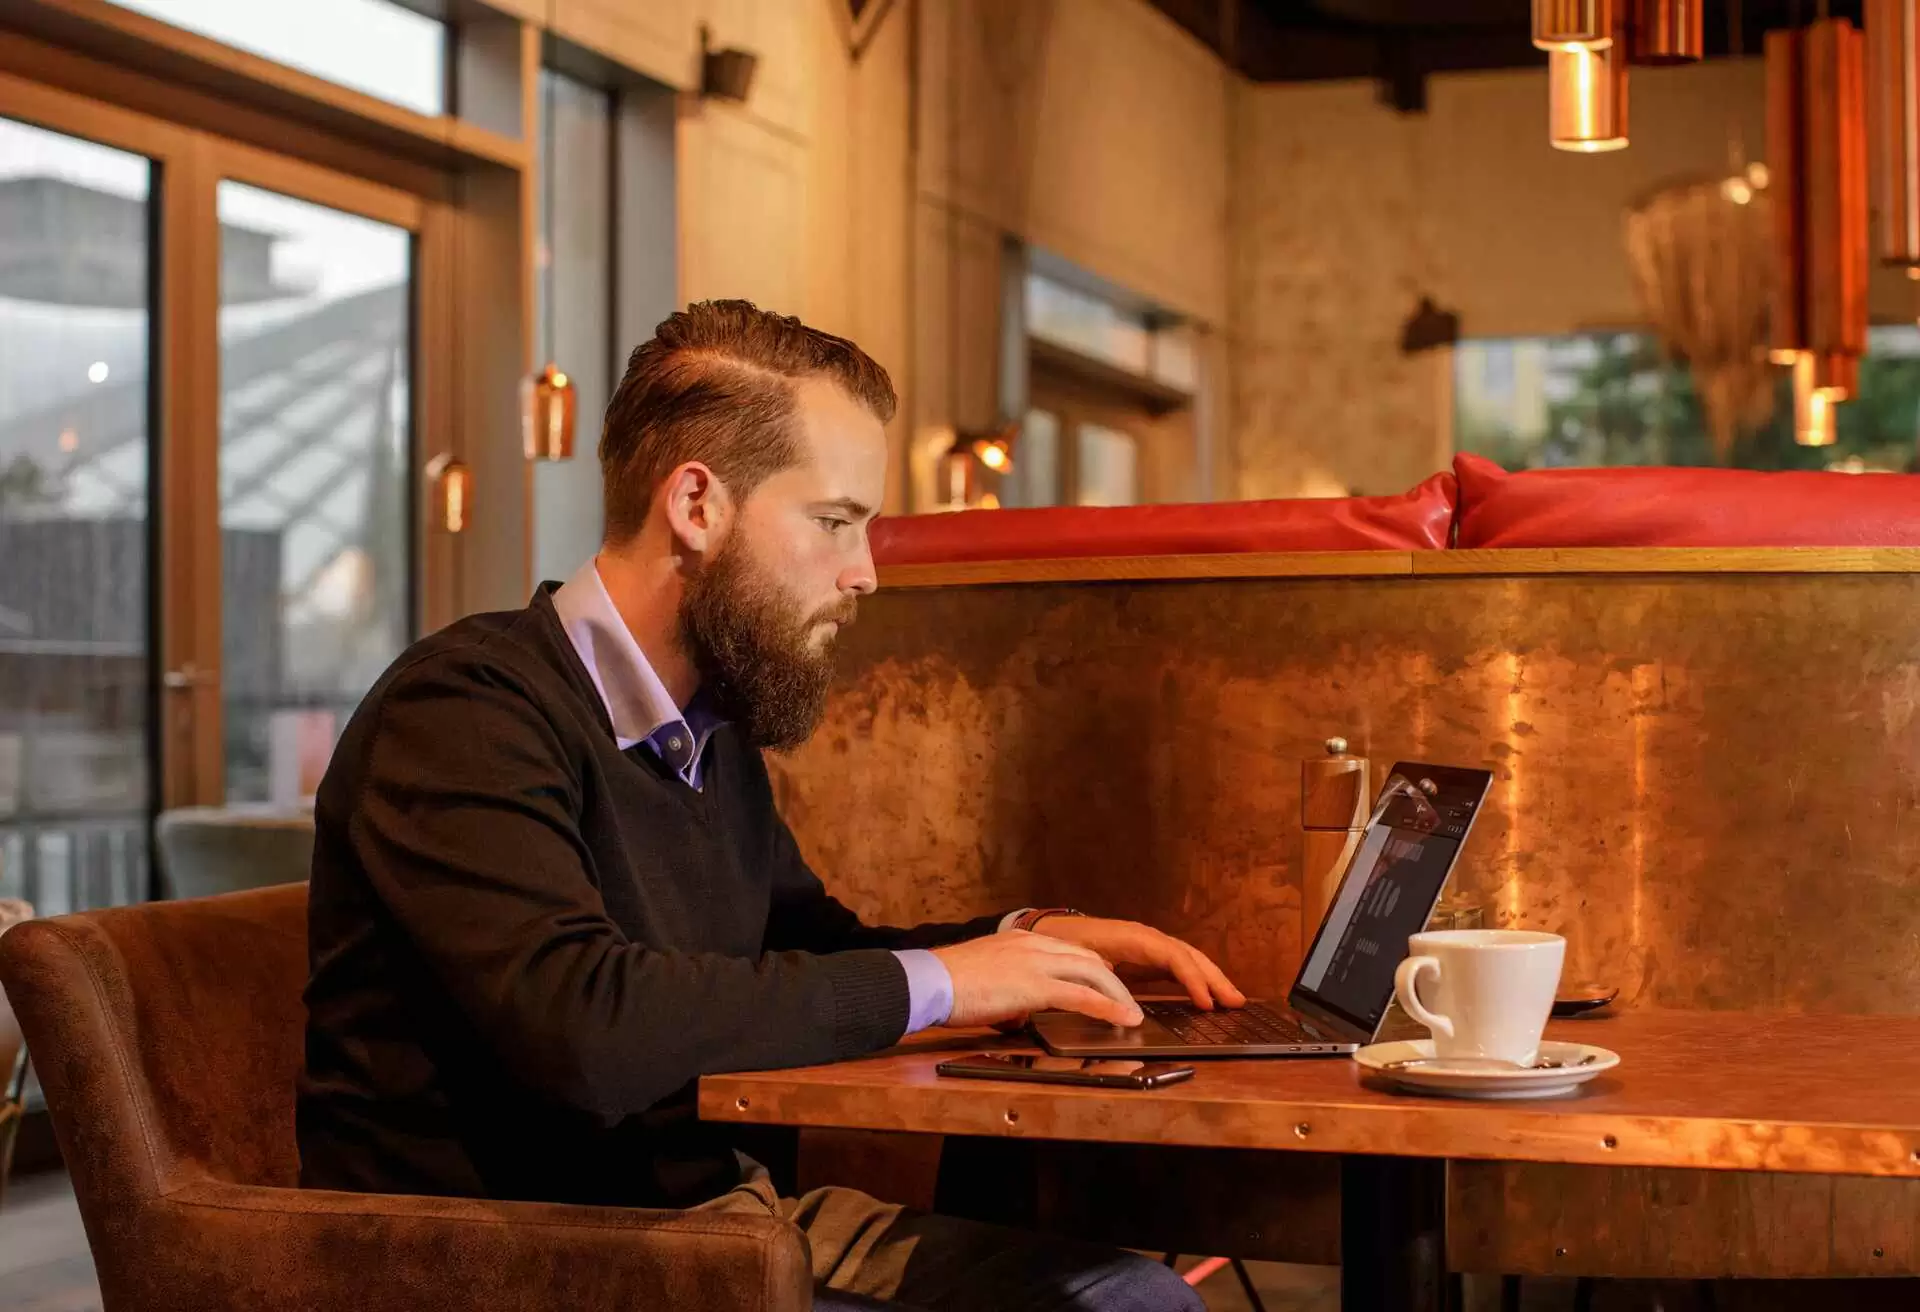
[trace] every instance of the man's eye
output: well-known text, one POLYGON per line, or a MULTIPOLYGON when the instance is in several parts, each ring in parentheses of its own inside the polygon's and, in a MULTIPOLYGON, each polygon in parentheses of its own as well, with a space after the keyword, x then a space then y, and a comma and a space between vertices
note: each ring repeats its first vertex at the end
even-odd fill
POLYGON ((816 517, 816 523, 829 532, 836 532, 849 526, 849 521, 839 518, 822 516, 824 517, 816 517))

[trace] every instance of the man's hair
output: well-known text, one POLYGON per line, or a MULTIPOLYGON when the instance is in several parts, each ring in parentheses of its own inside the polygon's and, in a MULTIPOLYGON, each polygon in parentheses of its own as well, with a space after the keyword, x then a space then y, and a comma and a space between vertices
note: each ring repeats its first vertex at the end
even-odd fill
POLYGON ((600 445, 606 541, 616 546, 631 540, 643 526, 657 487, 677 467, 692 460, 706 464, 735 497, 744 499, 764 480, 799 461, 799 445, 794 420, 796 382, 811 378, 830 379, 884 423, 892 419, 897 399, 887 371, 852 342, 809 327, 796 318, 768 313, 741 299, 696 303, 666 319, 630 356, 627 369, 607 409, 600 445))

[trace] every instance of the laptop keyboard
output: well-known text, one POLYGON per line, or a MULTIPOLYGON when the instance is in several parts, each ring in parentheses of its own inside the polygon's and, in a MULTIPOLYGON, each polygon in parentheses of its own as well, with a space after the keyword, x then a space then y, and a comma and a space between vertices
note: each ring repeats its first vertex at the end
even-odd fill
POLYGON ((1169 1002, 1149 1002, 1141 1004, 1144 1015, 1169 1030, 1183 1042, 1194 1045, 1321 1044, 1328 1040, 1307 1029, 1289 1014, 1272 1010, 1266 1004, 1256 1002, 1235 1010, 1203 1011, 1189 1003, 1169 1002))

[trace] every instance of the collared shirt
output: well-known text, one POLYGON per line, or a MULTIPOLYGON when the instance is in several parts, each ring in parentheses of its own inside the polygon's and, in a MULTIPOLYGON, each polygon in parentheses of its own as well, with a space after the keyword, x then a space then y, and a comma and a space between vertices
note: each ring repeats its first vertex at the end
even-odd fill
MULTIPOLYGON (((643 742, 690 787, 699 789, 702 757, 713 733, 723 722, 697 692, 684 708, 674 701, 610 598, 594 561, 590 560, 552 596, 554 607, 566 634, 598 691, 622 752, 643 742)), ((919 949, 895 952, 907 976, 910 999, 908 1034, 945 1022, 951 1013, 953 988, 949 971, 933 952, 919 949)))

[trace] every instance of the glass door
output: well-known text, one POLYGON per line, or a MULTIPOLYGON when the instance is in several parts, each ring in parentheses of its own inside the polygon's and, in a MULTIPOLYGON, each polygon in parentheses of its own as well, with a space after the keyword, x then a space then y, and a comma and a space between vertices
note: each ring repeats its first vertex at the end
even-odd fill
POLYGON ((298 809, 309 799, 341 727, 375 677, 415 634, 423 591, 417 417, 423 385, 415 351, 448 332, 443 296, 424 314, 418 269, 445 269, 443 199, 395 189, 0 73, 0 896, 26 897, 45 915, 153 896, 153 819, 162 808, 239 803, 298 809))
MULTIPOLYGON (((388 222, 226 178, 217 186, 220 250, 218 486, 222 580, 220 680, 225 801, 295 806, 312 794, 336 738, 361 697, 412 636, 412 376, 413 237, 404 200, 388 222)), ((316 189, 341 199, 338 183, 327 179, 316 189)))
POLYGON ((151 376, 156 168, 145 155, 5 116, 0 104, 0 897, 25 897, 44 915, 128 902, 147 896, 154 737, 152 576, 154 390, 151 376))

